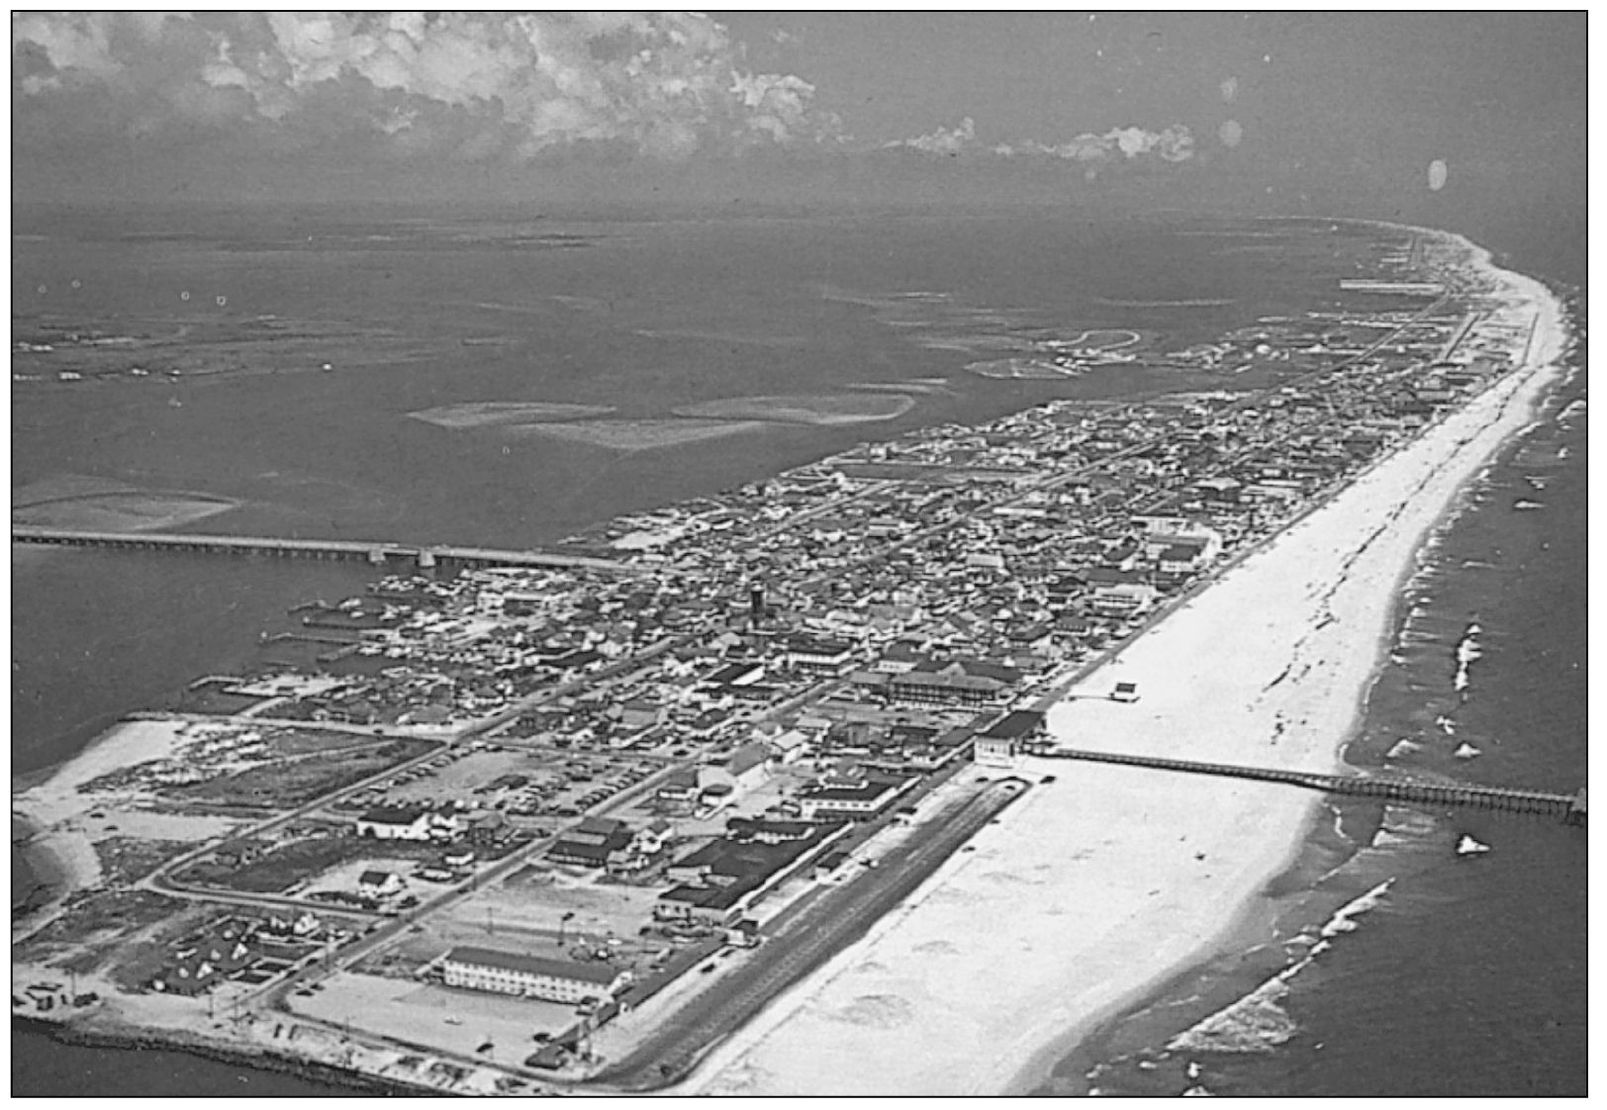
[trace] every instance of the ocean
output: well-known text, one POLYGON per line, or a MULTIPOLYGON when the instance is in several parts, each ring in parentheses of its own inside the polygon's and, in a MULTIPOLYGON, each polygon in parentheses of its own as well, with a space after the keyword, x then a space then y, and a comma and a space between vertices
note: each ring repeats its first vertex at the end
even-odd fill
MULTIPOLYGON (((1102 222, 1074 213, 954 218, 586 219, 510 213, 210 209, 198 212, 19 211, 14 222, 13 330, 66 322, 112 334, 188 334, 230 373, 72 383, 13 386, 13 496, 74 475, 232 499, 236 508, 187 526, 194 530, 516 546, 547 543, 603 518, 737 486, 859 442, 947 421, 979 421, 1054 396, 1113 397, 1214 385, 1198 376, 1120 368, 1056 383, 988 380, 963 369, 979 355, 943 346, 957 335, 1133 326, 1159 345, 1182 346, 1267 316, 1329 304, 1358 233, 1309 224, 1248 238, 1245 225, 1163 219, 1102 222), (441 427, 408 414, 480 401, 612 405, 623 419, 660 420, 678 405, 733 396, 837 392, 872 383, 938 381, 903 417, 854 427, 796 426, 627 453, 548 436, 441 427), (264 326, 310 337, 292 345, 251 344, 264 326)), ((1281 1009, 1297 1032, 1265 1051, 1199 1057, 1200 1083, 1222 1093, 1352 1094, 1367 1079, 1378 1093, 1584 1090, 1584 836, 1515 817, 1409 827, 1396 848, 1354 853, 1380 815, 1356 810, 1314 831, 1312 847, 1275 894, 1289 936, 1320 929, 1334 911, 1396 878, 1292 983, 1281 1009), (1494 847, 1479 859, 1456 860, 1447 843, 1465 831, 1494 847)), ((1571 790, 1584 780, 1584 419, 1577 414, 1533 433, 1558 437, 1551 456, 1499 465, 1424 567, 1414 623, 1371 696, 1366 727, 1346 758, 1370 766, 1403 735, 1422 738, 1417 765, 1476 781, 1571 790), (1453 689, 1454 653, 1475 613, 1480 630, 1465 700, 1453 689), (1448 755, 1465 738, 1484 752, 1466 763, 1448 755), (1544 507, 1513 511, 1519 483, 1544 507)), ((166 703, 192 678, 260 663, 259 633, 289 627, 291 605, 360 591, 367 572, 350 565, 13 550, 13 775, 25 781, 74 754, 121 714, 166 703)), ((272 1087, 297 1080, 185 1056, 59 1045, 33 1025, 13 1023, 13 1094, 166 1093, 176 1073, 189 1093, 314 1093, 272 1087)), ((1128 1017, 1061 1067, 1054 1087, 1178 1091, 1189 1060, 1162 1051, 1192 993, 1227 1003, 1282 967, 1299 946, 1230 957, 1128 1017)), ((14 866, 13 900, 35 881, 14 866)))

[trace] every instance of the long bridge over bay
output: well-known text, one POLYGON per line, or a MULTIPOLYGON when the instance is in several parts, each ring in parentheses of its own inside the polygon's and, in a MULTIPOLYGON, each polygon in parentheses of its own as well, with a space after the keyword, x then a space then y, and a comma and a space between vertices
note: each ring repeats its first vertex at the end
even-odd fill
POLYGON ((619 572, 633 569, 626 563, 601 558, 536 551, 453 546, 416 546, 383 541, 315 539, 149 532, 111 532, 63 529, 17 524, 12 525, 12 542, 72 547, 347 560, 363 560, 376 567, 396 564, 427 570, 438 568, 456 569, 478 567, 547 567, 619 572))
POLYGON ((1554 816, 1575 824, 1586 820, 1586 791, 1582 788, 1573 795, 1496 787, 1432 782, 1385 776, 1341 775, 1182 760, 1149 756, 1060 748, 1040 752, 1041 757, 1103 763, 1287 784, 1339 795, 1376 798, 1388 801, 1554 816))

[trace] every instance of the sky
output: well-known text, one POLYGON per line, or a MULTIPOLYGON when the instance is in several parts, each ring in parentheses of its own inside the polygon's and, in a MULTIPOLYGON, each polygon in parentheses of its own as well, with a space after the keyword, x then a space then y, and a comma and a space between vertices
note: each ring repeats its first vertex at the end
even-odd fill
POLYGON ((1518 14, 1182 13, 713 13, 709 14, 143 14, 12 14, 13 199, 563 200, 609 198, 744 204, 1048 203, 1422 217, 1441 205, 1501 206, 1520 194, 1537 204, 1585 206, 1587 45, 1585 13, 1518 14))

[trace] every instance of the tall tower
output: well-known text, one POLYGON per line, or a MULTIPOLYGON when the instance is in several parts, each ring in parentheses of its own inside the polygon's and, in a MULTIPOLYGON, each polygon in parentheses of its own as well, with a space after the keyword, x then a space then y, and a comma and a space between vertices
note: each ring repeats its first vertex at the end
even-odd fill
POLYGON ((764 590, 762 584, 755 583, 751 588, 750 599, 750 629, 757 629, 762 624, 765 615, 764 590))

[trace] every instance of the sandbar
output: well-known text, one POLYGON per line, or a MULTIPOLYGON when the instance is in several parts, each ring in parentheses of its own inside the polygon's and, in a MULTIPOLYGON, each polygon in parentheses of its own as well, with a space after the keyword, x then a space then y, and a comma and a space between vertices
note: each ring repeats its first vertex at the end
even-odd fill
POLYGON ((511 428, 510 432, 539 435, 617 450, 632 451, 671 447, 734 435, 764 428, 766 424, 760 421, 745 421, 678 419, 644 419, 640 420, 598 420, 567 423, 530 423, 511 428))
MULTIPOLYGON (((682 1090, 724 1094, 991 1094, 1032 1090, 1080 1039, 1184 970, 1208 960, 1235 936, 1256 925, 1260 893, 1293 859, 1318 806, 1318 795, 1272 784, 1028 758, 1018 772, 1039 784, 857 943, 793 988, 703 1063, 682 1090)), ((1528 424, 1535 403, 1562 373, 1558 362, 1567 340, 1562 306, 1539 282, 1493 269, 1486 253, 1455 239, 1473 253, 1472 264, 1499 282, 1505 315, 1536 324, 1526 363, 1232 568, 1083 680, 1050 713, 1051 734, 1060 745, 1319 771, 1336 769, 1386 647, 1396 593, 1426 535, 1505 440, 1528 424), (1107 697, 1116 681, 1138 682, 1140 701, 1118 704, 1107 697)))
POLYGON ((718 400, 678 407, 674 410, 677 415, 725 420, 756 420, 817 425, 841 425, 892 420, 909 411, 916 404, 912 397, 858 393, 854 394, 833 394, 743 397, 718 400))
POLYGON ((466 402, 407 413, 409 417, 446 428, 463 429, 552 422, 605 416, 615 411, 614 407, 550 402, 466 402))
POLYGON ((12 490, 12 523, 32 526, 116 532, 153 530, 171 527, 228 511, 239 503, 231 499, 186 491, 152 491, 87 476, 63 475, 12 490))
POLYGON ((966 370, 987 378, 1009 380, 1058 380, 1076 376, 1078 372, 1075 368, 1061 366, 1051 361, 1027 358, 1013 358, 1001 360, 967 363, 966 370))

